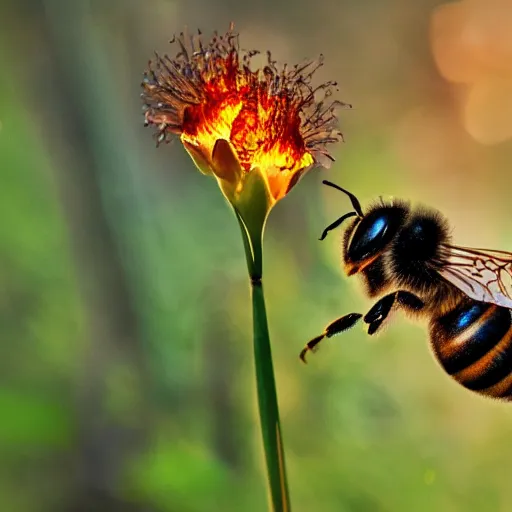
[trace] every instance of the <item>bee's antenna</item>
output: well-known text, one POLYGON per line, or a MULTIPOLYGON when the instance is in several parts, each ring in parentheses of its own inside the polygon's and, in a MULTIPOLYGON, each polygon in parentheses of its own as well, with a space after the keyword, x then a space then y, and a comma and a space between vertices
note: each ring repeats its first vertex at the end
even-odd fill
POLYGON ((330 186, 344 193, 348 196, 355 211, 358 217, 361 218, 364 216, 362 210, 360 203, 356 196, 348 191, 333 183, 327 180, 323 180, 323 184, 330 186))
POLYGON ((348 218, 352 217, 357 216, 356 212, 348 212, 331 224, 325 228, 319 240, 324 240, 328 233, 330 231, 336 228, 342 224, 342 222, 348 218))

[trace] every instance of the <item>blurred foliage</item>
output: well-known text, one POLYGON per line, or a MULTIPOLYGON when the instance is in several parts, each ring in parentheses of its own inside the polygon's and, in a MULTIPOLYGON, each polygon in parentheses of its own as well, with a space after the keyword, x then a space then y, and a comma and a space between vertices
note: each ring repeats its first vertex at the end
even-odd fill
POLYGON ((375 341, 357 329, 326 344, 306 368, 297 361, 302 344, 343 312, 364 311, 370 304, 354 279, 343 278, 339 265, 339 235, 316 241, 324 226, 348 208, 344 198, 319 184, 324 176, 357 193, 364 203, 382 195, 402 196, 440 208, 453 221, 455 238, 466 245, 512 249, 509 227, 511 140, 483 146, 466 131, 459 109, 465 98, 463 86, 449 83, 440 75, 432 55, 430 23, 437 1, 335 2, 328 0, 275 3, 135 1, 3 0, 0 11, 4 25, 0 34, 0 327, 3 351, 0 360, 0 506, 10 512, 155 510, 175 512, 265 510, 266 503, 253 377, 249 297, 243 252, 236 223, 213 181, 198 174, 178 143, 157 149, 143 126, 138 94, 142 71, 154 48, 165 52, 168 39, 185 24, 207 31, 224 27, 235 16, 244 46, 270 47, 278 60, 298 61, 324 52, 327 62, 318 77, 340 81, 340 97, 355 107, 339 113, 346 142, 336 149, 337 162, 331 171, 312 171, 271 214, 265 241, 266 293, 291 492, 294 511, 508 511, 512 504, 509 407, 475 397, 453 383, 430 357, 424 326, 410 325, 401 316, 375 341))

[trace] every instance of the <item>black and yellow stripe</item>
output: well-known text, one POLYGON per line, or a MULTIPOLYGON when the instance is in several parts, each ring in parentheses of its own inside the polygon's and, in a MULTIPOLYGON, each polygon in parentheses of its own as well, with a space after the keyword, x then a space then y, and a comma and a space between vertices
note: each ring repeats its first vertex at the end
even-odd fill
POLYGON ((508 400, 512 397, 512 317, 509 309, 486 303, 473 301, 467 301, 431 322, 430 337, 435 355, 447 373, 469 390, 496 398, 508 400))

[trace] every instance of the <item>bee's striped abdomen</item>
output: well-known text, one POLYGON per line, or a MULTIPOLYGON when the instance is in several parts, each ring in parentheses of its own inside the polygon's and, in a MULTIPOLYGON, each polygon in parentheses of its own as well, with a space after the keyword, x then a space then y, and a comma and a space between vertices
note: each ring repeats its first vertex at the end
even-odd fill
POLYGON ((433 320, 430 331, 431 342, 436 356, 445 371, 466 388, 476 392, 497 398, 508 399, 512 397, 512 328, 511 313, 509 309, 481 302, 467 301, 444 315, 433 320))

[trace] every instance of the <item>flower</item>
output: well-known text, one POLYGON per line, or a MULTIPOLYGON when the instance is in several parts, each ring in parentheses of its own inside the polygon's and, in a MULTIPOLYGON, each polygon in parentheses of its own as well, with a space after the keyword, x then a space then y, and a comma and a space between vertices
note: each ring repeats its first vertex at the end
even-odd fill
POLYGON ((289 192, 306 170, 316 165, 327 167, 333 159, 326 149, 326 145, 342 140, 342 133, 336 128, 337 120, 334 109, 342 102, 328 100, 336 86, 336 82, 328 82, 314 88, 311 84, 313 75, 322 64, 323 58, 290 68, 286 66, 278 68, 268 52, 268 63, 261 69, 251 70, 251 59, 260 52, 239 50, 239 37, 232 24, 224 35, 214 34, 209 42, 205 43, 200 32, 195 37, 182 34, 170 42, 179 44, 179 51, 174 59, 156 54, 144 75, 142 97, 145 104, 145 123, 156 127, 157 145, 178 136, 200 170, 205 174, 214 175, 231 204, 235 204, 245 192, 261 180, 268 200, 268 209, 289 192))
POLYGON ((479 142, 487 144, 499 143, 512 137, 512 32, 510 28, 512 21, 512 12, 510 0, 462 0, 437 7, 433 13, 431 35, 433 54, 437 65, 444 78, 455 83, 464 84, 468 92, 461 97, 463 109, 463 122, 468 133, 479 142))
POLYGON ((343 103, 329 100, 336 83, 328 82, 314 88, 312 84, 313 73, 322 65, 322 59, 289 68, 285 66, 278 68, 267 51, 267 64, 261 69, 252 70, 251 61, 258 51, 240 51, 238 35, 231 26, 223 36, 216 33, 208 43, 204 43, 200 34, 190 37, 183 34, 171 41, 179 45, 179 51, 174 59, 156 54, 156 60, 150 62, 142 83, 146 125, 156 125, 157 145, 177 135, 202 173, 215 176, 224 195, 232 207, 240 226, 251 285, 253 309, 253 338, 260 423, 267 470, 267 475, 273 510, 289 510, 289 498, 267 318, 263 289, 262 243, 265 223, 272 206, 289 192, 306 170, 316 165, 328 166, 333 159, 326 149, 327 145, 341 140, 342 136, 336 125, 335 107, 343 103))

